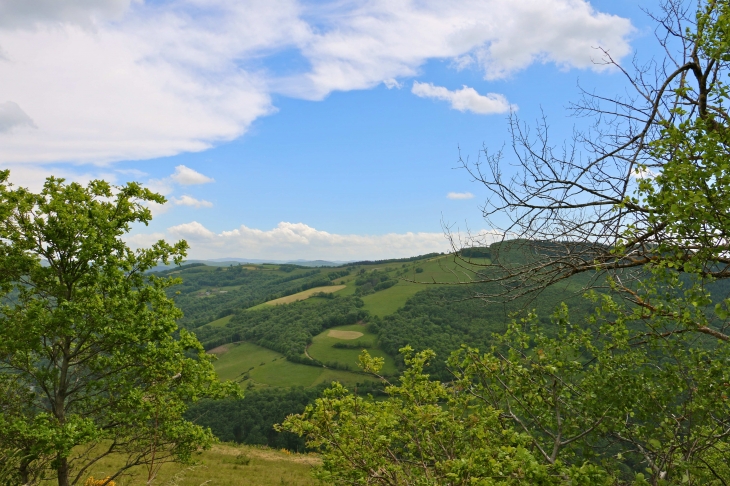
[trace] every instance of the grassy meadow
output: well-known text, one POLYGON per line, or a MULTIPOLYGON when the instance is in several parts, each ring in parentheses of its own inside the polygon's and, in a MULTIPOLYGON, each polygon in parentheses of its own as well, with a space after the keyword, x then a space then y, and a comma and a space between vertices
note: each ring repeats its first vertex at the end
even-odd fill
POLYGON ((251 343, 242 342, 225 345, 210 351, 218 356, 218 360, 214 364, 216 371, 221 379, 235 381, 244 387, 270 386, 279 387, 291 387, 295 386, 312 387, 323 383, 328 384, 335 381, 350 385, 366 381, 372 381, 376 379, 366 375, 290 362, 282 354, 251 343))
POLYGON ((337 343, 365 343, 371 356, 384 357, 385 361, 382 373, 386 375, 395 375, 397 371, 393 358, 388 355, 377 347, 377 336, 367 331, 367 326, 359 324, 340 326, 326 330, 314 338, 308 350, 309 355, 323 363, 335 362, 348 366, 354 370, 358 370, 359 357, 362 348, 349 349, 333 347, 337 343), (338 336, 338 331, 352 332, 353 334, 344 339, 338 336))
MULTIPOLYGON (((166 485, 193 486, 209 485, 232 486, 307 486, 320 484, 311 477, 311 468, 321 461, 315 454, 298 454, 261 447, 229 444, 219 444, 195 457, 196 464, 192 466, 166 464, 162 466, 153 484, 161 486, 166 485)), ((122 465, 122 457, 110 456, 101 460, 91 468, 88 475, 100 480, 122 465)), ((147 468, 137 467, 131 470, 130 475, 115 480, 117 486, 147 485, 147 468)), ((47 481, 40 484, 47 486, 58 483, 55 481, 47 481)))

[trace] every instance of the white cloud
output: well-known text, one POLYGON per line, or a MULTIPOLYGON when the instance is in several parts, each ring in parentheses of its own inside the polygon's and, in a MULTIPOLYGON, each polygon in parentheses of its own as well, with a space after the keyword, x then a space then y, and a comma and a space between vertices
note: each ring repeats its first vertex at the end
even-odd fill
MULTIPOLYGON (((235 139, 244 133, 255 119, 274 112, 270 96, 273 92, 320 100, 331 92, 373 88, 382 82, 395 87, 398 79, 417 76, 422 65, 431 59, 452 60, 457 67, 476 66, 490 79, 507 76, 535 62, 552 62, 565 67, 603 69, 592 62, 598 46, 609 50, 617 60, 631 51, 626 37, 633 31, 629 20, 595 11, 587 0, 465 0, 460 2, 371 0, 306 4, 303 0, 170 0, 166 2, 143 2, 139 0, 5 0, 0 3, 0 77, 3 81, 3 96, 17 104, 39 128, 0 132, 0 163, 72 161, 102 163, 128 159, 144 159, 204 150, 219 142, 235 139), (305 61, 303 71, 281 77, 266 59, 283 51, 299 53, 305 61)), ((464 92, 451 104, 468 109, 486 110, 499 104, 498 98, 488 103, 475 93, 464 92)))
POLYGON ((458 200, 471 199, 475 197, 472 193, 468 192, 458 193, 460 192, 450 192, 447 194, 447 198, 454 200, 458 200))
POLYGON ((171 200, 175 205, 180 205, 198 208, 204 207, 208 208, 213 207, 213 203, 205 200, 200 200, 187 195, 183 195, 182 197, 178 198, 173 197, 171 200))
MULTIPOLYGON (((442 233, 411 232, 405 233, 392 233, 381 235, 342 235, 319 230, 302 223, 281 222, 275 228, 268 230, 253 229, 243 225, 233 230, 214 233, 196 221, 167 228, 166 236, 168 240, 186 239, 191 246, 189 254, 190 258, 212 258, 235 257, 247 258, 351 260, 392 258, 411 256, 433 252, 444 252, 449 250, 449 243, 442 233)), ((139 244, 152 239, 144 236, 136 235, 134 241, 139 244)))
POLYGON ((189 238, 194 240, 207 239, 211 239, 215 237, 215 234, 196 221, 179 225, 168 228, 168 232, 169 234, 183 238, 189 238))
POLYGON ((85 185, 92 180, 101 179, 113 184, 118 183, 118 175, 114 172, 102 168, 92 167, 75 168, 71 167, 47 166, 34 164, 3 164, 1 169, 10 169, 10 174, 9 181, 17 187, 23 187, 35 192, 39 192, 42 188, 46 178, 53 176, 59 178, 63 178, 68 182, 75 182, 85 185))
POLYGON ((17 127, 24 127, 37 128, 37 127, 31 118, 15 103, 11 101, 8 101, 4 103, 0 103, 0 133, 8 132, 17 127))
POLYGON ((184 165, 175 166, 175 172, 169 177, 175 182, 181 185, 193 185, 204 184, 214 182, 214 179, 206 176, 184 165))
POLYGON ((488 93, 485 95, 480 95, 475 89, 465 86, 461 90, 451 91, 444 87, 436 86, 430 83, 422 83, 415 81, 412 88, 412 93, 420 97, 448 101, 452 108, 462 112, 469 111, 479 114, 487 114, 504 113, 512 109, 516 109, 515 105, 510 105, 507 100, 503 95, 494 93, 488 93))
POLYGON ((403 84, 392 78, 388 78, 388 79, 383 80, 383 84, 389 89, 391 89, 395 88, 400 89, 403 87, 403 84))

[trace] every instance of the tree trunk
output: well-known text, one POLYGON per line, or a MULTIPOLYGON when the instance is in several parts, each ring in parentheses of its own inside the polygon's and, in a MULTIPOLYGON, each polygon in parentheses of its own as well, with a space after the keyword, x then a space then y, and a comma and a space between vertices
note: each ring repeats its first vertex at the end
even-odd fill
POLYGON ((58 486, 70 486, 69 479, 69 467, 67 458, 64 457, 57 460, 57 470, 58 486))

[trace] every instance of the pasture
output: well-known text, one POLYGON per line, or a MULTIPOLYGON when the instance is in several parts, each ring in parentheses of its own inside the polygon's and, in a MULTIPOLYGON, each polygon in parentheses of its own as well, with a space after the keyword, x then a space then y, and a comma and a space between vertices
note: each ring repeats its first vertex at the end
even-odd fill
POLYGON ((351 343, 356 344, 363 343, 372 356, 381 357, 385 360, 382 372, 385 375, 395 375, 397 371, 393 358, 376 347, 377 341, 377 336, 367 331, 367 326, 360 324, 341 326, 326 330, 313 338, 313 342, 308 349, 309 355, 323 363, 337 363, 348 366, 353 370, 358 370, 359 356, 363 348, 341 348, 333 347, 337 343, 351 343))
POLYGON ((211 354, 216 354, 219 359, 213 363, 220 379, 237 381, 241 386, 263 386, 286 387, 296 386, 311 387, 324 383, 328 384, 335 380, 347 385, 353 385, 360 382, 376 380, 376 378, 341 370, 329 369, 287 361, 284 355, 251 343, 242 342, 227 344, 211 350, 211 354))

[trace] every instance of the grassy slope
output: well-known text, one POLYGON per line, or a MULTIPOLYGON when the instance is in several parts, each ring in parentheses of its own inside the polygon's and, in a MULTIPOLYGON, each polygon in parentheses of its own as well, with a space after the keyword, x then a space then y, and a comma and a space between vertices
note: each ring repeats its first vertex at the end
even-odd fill
MULTIPOLYGON (((401 281, 393 287, 362 297, 365 304, 364 309, 373 314, 381 317, 395 313, 399 308, 403 307, 408 299, 419 292, 437 286, 434 282, 447 283, 454 283, 458 281, 465 281, 469 279, 470 275, 457 265, 447 256, 443 256, 408 264, 406 273, 400 276, 401 281), (422 269, 423 271, 417 273, 415 269, 422 269)), ((394 266, 391 275, 395 275, 395 271, 402 269, 394 266)), ((474 260, 480 263, 486 262, 486 260, 474 260)), ((388 266, 380 267, 381 271, 388 266)), ((352 293, 355 291, 353 282, 353 286, 352 293)))
MULTIPOLYGON (((374 346, 378 336, 367 331, 366 326, 359 324, 352 325, 335 327, 327 330, 313 338, 313 343, 308 349, 308 353, 314 358, 324 363, 331 362, 336 362, 347 365, 354 370, 358 369, 358 360, 361 350, 357 349, 345 349, 332 347, 336 342, 367 342, 374 346), (351 341, 344 340, 328 336, 330 330, 334 330, 355 331, 363 333, 363 336, 351 341)), ((368 352, 373 356, 381 357, 385 359, 384 366, 382 372, 386 375, 391 375, 397 372, 393 358, 381 350, 376 348, 369 348, 368 352)))
MULTIPOLYGON (((191 467, 169 464, 163 465, 154 485, 173 484, 183 486, 198 486, 203 484, 239 486, 278 486, 284 484, 294 486, 306 486, 318 484, 311 476, 311 467, 321 462, 316 455, 290 453, 261 447, 227 445, 215 445, 210 451, 206 451, 196 458, 199 465, 191 467)), ((100 461, 89 471, 89 475, 100 479, 120 467, 123 459, 117 456, 111 456, 100 461)), ((133 477, 126 477, 116 481, 117 486, 146 485, 147 471, 140 467, 132 469, 133 477)), ((41 482, 41 484, 50 486, 54 481, 41 482)))
POLYGON ((224 380, 234 380, 245 386, 251 381, 255 385, 265 385, 281 387, 300 386, 309 387, 324 383, 336 381, 349 385, 373 379, 364 375, 289 362, 282 354, 250 343, 237 343, 224 346, 226 350, 215 363, 215 368, 220 378, 224 380), (243 380, 247 372, 250 379, 243 380))
POLYGON ((208 326, 215 327, 223 327, 230 321, 233 316, 232 314, 219 319, 218 319, 207 324, 208 326))

